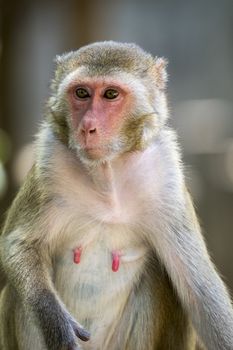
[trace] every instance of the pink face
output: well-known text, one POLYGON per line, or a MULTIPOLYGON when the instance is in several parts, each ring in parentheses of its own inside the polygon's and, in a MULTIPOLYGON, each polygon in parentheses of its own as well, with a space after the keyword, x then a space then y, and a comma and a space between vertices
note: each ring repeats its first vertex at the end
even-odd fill
POLYGON ((69 100, 71 108, 71 125, 74 132, 74 140, 89 158, 97 159, 108 155, 110 151, 108 146, 113 144, 113 146, 124 120, 131 109, 132 94, 130 94, 129 88, 123 84, 112 80, 95 79, 87 79, 71 84, 68 91, 69 100))

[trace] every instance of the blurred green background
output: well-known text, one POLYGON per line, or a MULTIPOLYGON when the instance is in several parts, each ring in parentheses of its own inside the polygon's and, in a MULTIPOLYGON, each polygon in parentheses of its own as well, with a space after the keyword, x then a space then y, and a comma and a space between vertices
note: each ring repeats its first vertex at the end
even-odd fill
POLYGON ((159 0, 81 1, 77 0, 55 1, 14 1, 8 0, 2 2, 1 9, 0 65, 1 82, 0 89, 0 224, 3 220, 5 212, 33 161, 33 136, 36 132, 43 114, 43 105, 49 91, 48 86, 54 69, 53 60, 56 54, 75 49, 90 42, 101 40, 116 40, 126 42, 135 42, 155 55, 164 56, 169 60, 168 72, 169 76, 168 96, 171 113, 171 124, 177 129, 183 152, 187 179, 192 194, 211 255, 227 284, 233 290, 233 126, 233 0, 227 0, 159 0))

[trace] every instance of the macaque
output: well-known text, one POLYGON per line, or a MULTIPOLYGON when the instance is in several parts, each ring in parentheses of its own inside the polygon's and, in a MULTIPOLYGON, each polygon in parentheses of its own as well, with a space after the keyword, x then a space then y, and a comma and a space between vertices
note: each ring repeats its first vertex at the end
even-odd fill
POLYGON ((229 295, 208 254, 185 182, 176 134, 167 123, 168 113, 166 102, 166 61, 162 58, 155 58, 134 44, 123 44, 110 41, 91 44, 73 52, 57 57, 55 75, 51 85, 51 95, 48 101, 45 116, 36 140, 35 162, 8 213, 1 237, 0 246, 1 272, 6 277, 0 296, 0 340, 1 350, 193 350, 201 345, 210 350, 233 350, 233 312, 229 295))

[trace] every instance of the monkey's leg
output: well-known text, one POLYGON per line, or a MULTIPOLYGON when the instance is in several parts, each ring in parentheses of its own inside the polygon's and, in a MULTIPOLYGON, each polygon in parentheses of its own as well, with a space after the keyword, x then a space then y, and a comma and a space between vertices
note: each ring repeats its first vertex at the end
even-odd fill
MULTIPOLYGON (((164 265, 173 284, 178 294, 184 308, 190 317, 197 332, 207 349, 214 350, 233 350, 233 316, 232 307, 228 293, 222 281, 216 271, 208 255, 192 205, 188 195, 184 195, 183 202, 166 208, 166 214, 163 221, 151 223, 151 227, 157 227, 156 232, 150 234, 151 245, 153 245, 160 259, 164 265)), ((150 226, 149 221, 148 217, 148 226, 150 226)))
POLYGON ((25 309, 12 287, 8 286, 4 290, 1 295, 0 304, 0 325, 1 323, 0 332, 0 340, 1 350, 29 350, 33 349, 38 350, 47 350, 46 346, 44 342, 43 336, 41 332, 37 326, 35 321, 32 317, 32 314, 25 309))
POLYGON ((17 342, 15 330, 16 328, 16 312, 15 314, 16 306, 16 297, 11 288, 10 289, 7 285, 2 291, 0 295, 0 350, 19 350, 17 342))
POLYGON ((189 319, 182 307, 164 269, 155 256, 151 256, 140 279, 131 292, 128 301, 116 326, 115 331, 108 343, 105 345, 104 350, 110 349, 115 350, 196 350, 196 335, 189 319))
MULTIPOLYGON (((83 340, 88 340, 89 335, 72 317, 67 311, 54 290, 49 273, 49 265, 48 261, 44 262, 41 261, 42 253, 39 246, 25 238, 24 234, 17 231, 1 237, 1 257, 4 268, 8 276, 10 283, 16 291, 16 297, 20 299, 24 308, 31 317, 42 332, 48 350, 74 350, 78 349, 76 338, 77 336, 83 340)), ((8 326, 13 331, 16 325, 15 322, 20 315, 21 309, 17 309, 16 305, 13 304, 12 313, 15 313, 15 320, 13 317, 3 320, 3 339, 7 338, 8 326)), ((5 295, 5 300, 10 306, 12 294, 9 293, 5 295)), ((13 350, 11 344, 3 350, 13 350)), ((35 350, 42 350, 39 344, 34 347, 35 350)), ((26 331, 24 336, 28 337, 26 331)), ((25 341, 21 338, 21 343, 25 341)))

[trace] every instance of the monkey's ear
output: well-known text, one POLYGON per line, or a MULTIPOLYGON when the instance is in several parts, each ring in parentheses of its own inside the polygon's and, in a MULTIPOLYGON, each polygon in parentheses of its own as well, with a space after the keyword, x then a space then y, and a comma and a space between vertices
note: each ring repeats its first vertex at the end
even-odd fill
POLYGON ((54 61, 57 65, 58 64, 62 62, 62 55, 56 55, 54 59, 54 61))
POLYGON ((55 59, 54 60, 57 66, 58 65, 62 65, 62 64, 67 62, 68 60, 74 56, 74 52, 73 51, 66 53, 66 52, 60 55, 56 55, 55 59))
POLYGON ((60 55, 56 55, 54 59, 54 62, 56 66, 62 66, 65 61, 66 61, 66 56, 69 54, 64 53, 60 55))
POLYGON ((52 92, 56 93, 62 77, 64 72, 66 68, 65 66, 66 58, 67 58, 69 54, 63 54, 61 55, 56 55, 55 59, 54 57, 55 68, 54 77, 50 85, 51 89, 52 92))
POLYGON ((168 60, 164 58, 155 57, 153 70, 153 74, 155 75, 156 82, 159 89, 163 90, 166 88, 166 84, 168 79, 168 76, 166 68, 168 64, 168 60))

